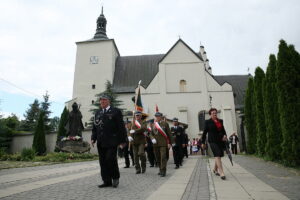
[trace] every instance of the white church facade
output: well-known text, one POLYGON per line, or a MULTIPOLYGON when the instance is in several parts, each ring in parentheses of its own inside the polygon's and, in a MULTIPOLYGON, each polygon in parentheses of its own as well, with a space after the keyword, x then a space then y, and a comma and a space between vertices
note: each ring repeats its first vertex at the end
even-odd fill
POLYGON ((106 20, 102 12, 97 21, 97 30, 95 35, 91 40, 76 42, 77 48, 72 100, 68 102, 68 108, 71 107, 72 102, 76 101, 80 106, 83 117, 83 122, 86 126, 92 116, 91 109, 93 104, 96 99, 95 95, 105 91, 105 84, 108 79, 113 85, 114 90, 118 95, 118 99, 122 101, 122 108, 131 111, 135 108, 131 99, 135 94, 139 80, 142 80, 141 87, 141 92, 144 109, 149 115, 150 119, 154 116, 156 104, 168 120, 177 117, 180 122, 188 125, 187 132, 190 138, 200 137, 203 126, 203 117, 208 118, 207 111, 212 107, 218 108, 219 113, 219 117, 223 119, 226 131, 229 135, 238 130, 236 111, 242 104, 243 92, 248 76, 246 75, 213 76, 203 45, 198 52, 193 51, 184 41, 180 39, 164 54, 133 56, 121 56, 114 40, 110 39, 106 36, 106 20))

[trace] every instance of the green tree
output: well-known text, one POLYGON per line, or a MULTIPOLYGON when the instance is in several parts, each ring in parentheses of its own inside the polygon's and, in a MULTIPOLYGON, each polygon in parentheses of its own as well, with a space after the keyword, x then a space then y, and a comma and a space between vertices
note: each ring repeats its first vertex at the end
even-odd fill
POLYGON ((59 124, 60 120, 60 118, 56 116, 52 118, 50 118, 50 122, 49 127, 50 125, 50 131, 57 131, 58 129, 59 124))
POLYGON ((44 95, 43 96, 44 100, 45 101, 41 102, 40 109, 44 116, 45 130, 47 132, 51 130, 50 121, 50 117, 51 111, 49 110, 51 103, 49 102, 49 98, 50 96, 46 90, 46 94, 44 95))
POLYGON ((69 113, 68 109, 65 107, 61 115, 59 124, 57 137, 57 141, 60 141, 63 136, 64 138, 67 134, 67 132, 65 128, 65 127, 68 121, 69 113))
POLYGON ((258 155, 263 156, 265 153, 266 135, 265 119, 264 112, 264 108, 263 89, 263 80, 265 79, 265 75, 263 70, 259 67, 257 67, 255 71, 254 84, 254 88, 255 108, 255 118, 256 122, 257 140, 256 142, 257 150, 258 155))
POLYGON ((2 148, 4 151, 8 151, 10 145, 12 134, 12 129, 8 128, 5 122, 5 119, 1 118, 0 119, 0 152, 2 148))
POLYGON ((15 114, 12 114, 12 115, 4 119, 4 121, 7 127, 11 129, 11 130, 15 132, 16 131, 19 129, 20 123, 20 122, 18 118, 15 114))
POLYGON ((279 120, 280 120, 279 116, 278 107, 277 93, 276 86, 276 59, 275 55, 271 54, 269 58, 269 62, 266 73, 266 77, 264 81, 264 105, 266 129, 266 133, 267 141, 265 147, 266 155, 272 160, 280 160, 281 154, 281 145, 282 138, 279 120))
POLYGON ((277 57, 278 60, 276 73, 277 83, 278 101, 279 105, 280 121, 283 139, 282 142, 282 158, 283 162, 287 165, 295 166, 300 165, 299 141, 300 120, 299 113, 300 83, 300 76, 299 78, 300 71, 299 67, 300 62, 299 55, 296 51, 292 45, 288 46, 284 40, 280 40, 279 49, 277 57))
POLYGON ((36 98, 33 103, 28 106, 30 106, 27 111, 26 111, 24 115, 25 119, 22 123, 21 128, 22 129, 28 131, 34 131, 35 127, 36 127, 36 123, 37 123, 40 111, 39 105, 40 106, 39 102, 36 98))
POLYGON ((255 112, 255 107, 254 88, 254 82, 253 77, 249 77, 248 82, 248 84, 245 97, 245 105, 244 109, 245 115, 245 122, 247 133, 247 153, 252 154, 256 153, 256 131, 255 112))
MULTIPOLYGON (((111 82, 107 80, 105 86, 106 86, 106 90, 105 91, 100 93, 101 94, 94 95, 96 96, 96 100, 93 105, 93 107, 94 108, 90 109, 94 117, 94 115, 99 108, 100 106, 100 101, 99 103, 100 98, 102 95, 106 95, 110 97, 111 106, 118 108, 122 111, 124 111, 125 110, 119 107, 122 106, 122 101, 118 100, 118 96, 114 91, 111 82)), ((88 124, 91 125, 93 121, 93 116, 90 121, 92 121, 88 124)))
POLYGON ((46 147, 45 132, 44 115, 44 114, 42 111, 39 116, 38 122, 34 132, 34 137, 32 147, 38 155, 44 155, 46 152, 46 147))

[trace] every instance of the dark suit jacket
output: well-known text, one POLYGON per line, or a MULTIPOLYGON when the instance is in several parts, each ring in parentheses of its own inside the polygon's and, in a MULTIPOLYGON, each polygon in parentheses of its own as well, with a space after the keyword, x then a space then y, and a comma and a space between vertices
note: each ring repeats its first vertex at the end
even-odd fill
POLYGON ((116 108, 112 107, 110 107, 108 111, 104 114, 101 108, 96 113, 94 117, 94 122, 93 126, 91 139, 95 141, 97 141, 97 146, 106 148, 109 147, 115 147, 122 143, 125 143, 126 141, 127 136, 122 114, 120 110, 116 108))
POLYGON ((171 127, 171 134, 173 138, 174 143, 175 141, 176 146, 182 146, 182 144, 185 144, 185 139, 184 130, 181 126, 177 126, 177 130, 175 127, 171 127))
POLYGON ((213 120, 211 119, 205 121, 205 126, 204 131, 202 137, 202 143, 205 144, 207 132, 208 134, 208 142, 211 143, 224 144, 224 141, 223 143, 222 139, 226 133, 225 128, 224 130, 223 120, 219 119, 218 119, 222 125, 222 127, 221 131, 218 131, 216 126, 213 120))

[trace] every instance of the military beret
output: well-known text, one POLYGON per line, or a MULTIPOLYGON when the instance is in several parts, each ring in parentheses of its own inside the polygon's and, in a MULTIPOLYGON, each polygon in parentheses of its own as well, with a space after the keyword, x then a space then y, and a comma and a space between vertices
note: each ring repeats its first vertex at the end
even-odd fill
POLYGON ((155 115, 155 117, 162 117, 164 115, 162 113, 158 112, 156 112, 155 115))
POLYGON ((110 97, 107 95, 104 94, 100 96, 100 101, 102 99, 106 99, 110 100, 110 97))
POLYGON ((176 118, 173 118, 173 122, 178 122, 178 118, 174 117, 176 118))

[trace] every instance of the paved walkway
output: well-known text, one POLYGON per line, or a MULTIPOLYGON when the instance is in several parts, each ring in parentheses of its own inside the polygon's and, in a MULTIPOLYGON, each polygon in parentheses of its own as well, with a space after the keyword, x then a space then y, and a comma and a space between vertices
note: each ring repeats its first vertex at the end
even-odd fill
POLYGON ((0 200, 25 199, 42 199, 44 200, 57 199, 69 200, 74 199, 99 199, 103 200, 107 199, 114 200, 122 199, 173 200, 216 200, 225 200, 229 199, 238 200, 250 199, 265 200, 281 200, 290 199, 295 200, 300 199, 300 177, 291 170, 251 157, 241 156, 234 156, 234 164, 232 167, 227 158, 222 159, 224 164, 225 172, 227 179, 224 181, 210 172, 215 160, 199 156, 191 156, 184 160, 184 166, 177 170, 174 169, 173 159, 169 160, 167 176, 162 178, 157 175, 158 169, 148 167, 146 173, 136 175, 133 167, 126 169, 123 168, 124 164, 123 159, 119 161, 121 175, 120 184, 117 189, 111 188, 100 189, 96 186, 101 183, 99 172, 99 165, 97 161, 63 164, 24 168, 0 170, 0 200))

